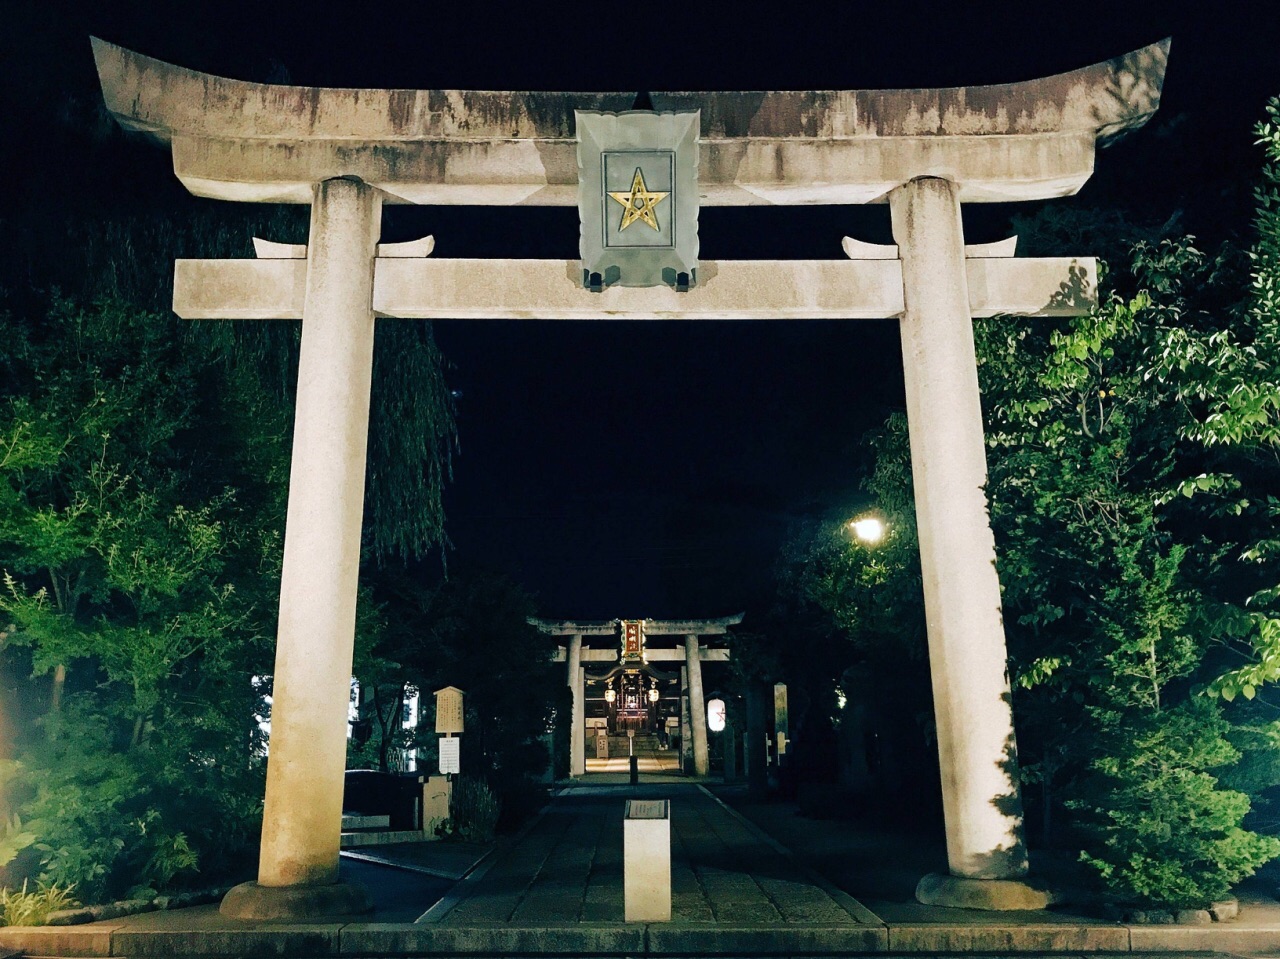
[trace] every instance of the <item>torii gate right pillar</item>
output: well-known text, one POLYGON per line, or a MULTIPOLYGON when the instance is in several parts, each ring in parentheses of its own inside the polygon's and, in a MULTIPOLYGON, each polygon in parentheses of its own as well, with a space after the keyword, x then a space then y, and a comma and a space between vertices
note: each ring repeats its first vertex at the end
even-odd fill
POLYGON ((992 908, 1031 908, 1048 904, 1048 895, 1018 881, 1027 871, 1006 649, 994 544, 984 487, 986 482, 985 443, 976 366, 958 185, 937 177, 918 177, 897 188, 890 197, 893 230, 900 251, 905 309, 900 320, 909 432, 950 876, 926 876, 916 894, 924 902, 992 908))

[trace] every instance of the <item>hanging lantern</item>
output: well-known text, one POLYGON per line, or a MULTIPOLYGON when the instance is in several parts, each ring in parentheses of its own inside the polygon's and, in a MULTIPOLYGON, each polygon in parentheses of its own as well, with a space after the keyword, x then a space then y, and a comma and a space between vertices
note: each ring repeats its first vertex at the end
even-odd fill
POLYGON ((720 732, 725 729, 727 717, 725 704, 722 699, 714 698, 707 702, 707 725, 710 732, 720 732))
POLYGON ((617 694, 610 683, 605 692, 605 699, 607 703, 612 704, 616 701, 617 694))
POLYGON ((657 703, 659 699, 659 691, 656 686, 651 686, 648 691, 648 699, 650 703, 657 703))

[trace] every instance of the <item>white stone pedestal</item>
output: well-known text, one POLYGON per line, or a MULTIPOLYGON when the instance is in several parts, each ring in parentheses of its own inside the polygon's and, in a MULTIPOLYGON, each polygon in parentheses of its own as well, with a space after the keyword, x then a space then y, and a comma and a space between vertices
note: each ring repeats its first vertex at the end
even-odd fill
POLYGON ((624 921, 669 921, 671 917, 671 871, 670 806, 667 800, 627 800, 624 818, 624 921))
POLYGON ((445 775, 427 777, 423 785, 422 828, 428 838, 436 838, 434 829, 436 825, 450 817, 451 782, 445 775))

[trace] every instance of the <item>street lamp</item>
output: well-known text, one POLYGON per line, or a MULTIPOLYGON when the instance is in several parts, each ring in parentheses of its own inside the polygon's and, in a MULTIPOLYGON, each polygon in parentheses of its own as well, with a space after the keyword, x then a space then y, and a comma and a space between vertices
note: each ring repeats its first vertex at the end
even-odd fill
POLYGON ((857 539, 868 544, 877 544, 883 539, 886 529, 885 524, 878 516, 868 515, 853 520, 848 524, 857 539))

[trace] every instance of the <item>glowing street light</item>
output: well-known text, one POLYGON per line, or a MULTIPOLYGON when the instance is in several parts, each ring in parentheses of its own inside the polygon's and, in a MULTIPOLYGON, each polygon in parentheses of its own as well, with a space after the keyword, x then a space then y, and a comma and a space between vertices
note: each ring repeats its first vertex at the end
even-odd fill
POLYGON ((872 544, 878 543, 883 539, 885 532, 885 524, 880 518, 873 516, 865 516, 849 522, 849 526, 857 539, 865 543, 872 544))

